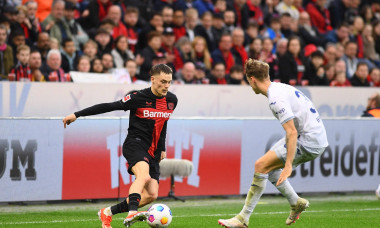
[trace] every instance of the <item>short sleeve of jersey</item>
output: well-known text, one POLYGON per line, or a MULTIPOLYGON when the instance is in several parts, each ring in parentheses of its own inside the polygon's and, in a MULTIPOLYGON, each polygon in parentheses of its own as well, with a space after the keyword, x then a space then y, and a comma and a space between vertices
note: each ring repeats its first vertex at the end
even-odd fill
POLYGON ((135 109, 136 109, 137 105, 137 101, 139 96, 138 97, 138 92, 135 92, 128 94, 123 98, 120 101, 121 105, 122 104, 124 111, 135 109))
POLYGON ((295 117, 290 105, 288 102, 278 99, 272 99, 269 105, 272 112, 276 118, 280 121, 281 125, 282 125, 295 117))

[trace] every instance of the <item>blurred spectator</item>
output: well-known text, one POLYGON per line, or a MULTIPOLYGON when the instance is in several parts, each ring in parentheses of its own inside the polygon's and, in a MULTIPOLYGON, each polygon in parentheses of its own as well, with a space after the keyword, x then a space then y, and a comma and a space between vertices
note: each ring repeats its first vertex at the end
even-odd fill
POLYGON ((17 49, 16 54, 18 62, 17 63, 14 67, 12 67, 8 75, 8 80, 11 81, 32 81, 32 75, 31 70, 29 64, 30 53, 30 49, 29 46, 25 45, 21 45, 17 47, 17 49))
POLYGON ((195 65, 196 70, 194 82, 196 84, 209 84, 209 78, 207 77, 207 73, 208 71, 205 66, 204 63, 200 62, 197 62, 195 65))
POLYGON ((184 10, 189 7, 191 7, 191 3, 187 3, 187 1, 183 0, 155 0, 154 3, 154 9, 160 11, 166 6, 175 9, 179 9, 184 10))
POLYGON ((98 46, 97 54, 98 56, 102 56, 105 53, 110 53, 112 49, 112 42, 110 33, 104 29, 100 28, 101 29, 98 29, 94 38, 94 39, 98 46))
POLYGON ((42 32, 38 34, 38 38, 36 46, 41 55, 43 63, 45 61, 46 61, 47 54, 50 49, 49 42, 49 34, 45 32, 42 32))
POLYGON ((240 65, 235 65, 232 67, 231 68, 228 80, 228 84, 237 85, 247 85, 247 83, 244 79, 244 70, 242 66, 240 65))
POLYGON ((335 75, 335 79, 330 82, 330 86, 337 87, 350 87, 351 85, 350 81, 347 78, 345 72, 341 71, 337 71, 335 75))
POLYGON ((27 17, 31 25, 35 28, 37 32, 41 32, 42 30, 42 28, 38 18, 36 16, 37 11, 39 7, 38 8, 38 3, 35 1, 31 0, 23 4, 26 6, 27 10, 27 17))
POLYGON ((26 44, 25 36, 23 31, 21 30, 12 30, 10 36, 10 40, 9 44, 13 51, 13 62, 16 63, 17 63, 16 54, 17 48, 18 46, 26 44))
POLYGON ((341 43, 337 43, 336 46, 336 58, 338 59, 342 59, 344 55, 344 47, 341 43))
POLYGON ((279 58, 279 70, 281 82, 292 85, 300 85, 304 74, 305 68, 305 60, 303 55, 301 51, 301 45, 299 37, 293 37, 289 39, 287 48, 287 52, 279 58))
POLYGON ((137 80, 136 74, 137 72, 137 65, 135 60, 133 59, 129 59, 125 61, 125 67, 127 70, 130 76, 132 82, 136 82, 137 80))
POLYGON ((229 83, 227 83, 226 75, 226 71, 225 66, 223 62, 216 62, 213 66, 213 68, 210 77, 210 84, 220 84, 224 85, 229 83))
POLYGON ((59 50, 53 49, 48 52, 46 62, 43 62, 43 63, 40 69, 45 78, 45 81, 53 81, 66 82, 70 80, 65 76, 65 74, 61 66, 61 54, 59 50))
POLYGON ((380 55, 380 20, 376 21, 373 25, 373 36, 375 43, 375 49, 376 53, 380 55))
POLYGON ((311 54, 309 62, 306 65, 306 70, 301 82, 301 85, 306 86, 308 85, 313 86, 328 86, 329 84, 327 77, 326 79, 325 71, 323 66, 324 60, 324 56, 322 52, 318 50, 311 54))
POLYGON ((113 5, 109 7, 106 18, 112 20, 115 26, 113 29, 112 35, 113 39, 115 39, 120 36, 128 36, 126 27, 124 25, 121 21, 121 18, 122 14, 120 6, 116 5, 113 5))
POLYGON ((163 26, 166 27, 172 27, 173 25, 173 15, 174 13, 173 8, 171 8, 167 6, 163 7, 163 8, 161 12, 163 20, 163 26))
POLYGON ((175 42, 175 37, 173 29, 170 27, 165 27, 164 31, 162 35, 162 48, 165 52, 166 61, 169 66, 173 69, 173 74, 177 70, 182 68, 183 64, 178 49, 174 46, 175 42))
POLYGON ((83 29, 81 25, 74 19, 75 15, 75 10, 77 9, 76 5, 71 2, 67 1, 65 4, 64 17, 64 23, 68 25, 71 35, 70 37, 74 42, 76 49, 79 51, 85 42, 86 43, 89 39, 89 38, 87 34, 83 29))
POLYGON ((330 13, 326 7, 327 0, 314 0, 316 1, 311 1, 307 4, 306 9, 307 12, 310 16, 311 21, 311 25, 317 27, 319 33, 324 34, 331 30, 332 30, 330 18, 330 13))
POLYGON ((261 52, 259 56, 259 60, 266 62, 270 66, 269 70, 269 74, 271 81, 275 81, 278 82, 280 81, 279 72, 278 59, 276 55, 272 53, 273 48, 273 44, 271 39, 269 38, 264 38, 262 42, 262 48, 261 52))
POLYGON ((324 66, 324 68, 325 74, 329 84, 330 86, 331 81, 334 80, 335 74, 335 66, 336 65, 332 64, 329 63, 324 66))
POLYGON ((358 50, 357 57, 359 58, 363 58, 364 56, 364 48, 363 41, 362 32, 364 28, 364 23, 363 19, 359 16, 358 16, 354 18, 354 21, 351 27, 351 31, 350 33, 352 34, 353 40, 355 40, 358 46, 358 50))
POLYGON ((213 26, 212 25, 213 16, 210 12, 206 12, 202 15, 201 22, 201 23, 196 26, 195 29, 195 35, 203 37, 206 40, 208 49, 211 53, 217 46, 216 38, 218 37, 218 36, 217 32, 213 26))
POLYGON ((289 39, 290 37, 294 35, 294 33, 292 29, 292 24, 293 24, 295 19, 291 17, 292 16, 288 13, 283 13, 280 18, 281 28, 281 32, 285 37, 289 39))
POLYGON ((229 1, 230 5, 228 8, 233 9, 235 12, 235 21, 237 26, 243 28, 243 29, 247 29, 247 27, 249 20, 249 10, 247 2, 247 0, 233 0, 233 3, 230 2, 232 1, 229 1))
POLYGON ((282 14, 287 13, 293 18, 293 19, 298 20, 299 16, 299 12, 297 8, 293 5, 294 0, 282 0, 276 7, 277 12, 282 15, 282 14))
POLYGON ((192 50, 191 54, 192 56, 192 60, 197 63, 197 62, 201 62, 205 68, 207 70, 211 70, 212 64, 212 60, 211 55, 207 48, 206 40, 202 37, 201 36, 196 36, 194 39, 193 43, 192 41, 192 50))
POLYGON ((191 61, 192 59, 191 55, 192 49, 191 43, 188 37, 184 36, 177 41, 176 46, 179 51, 181 58, 182 62, 184 62, 191 61))
MULTIPOLYGON (((252 43, 253 40, 259 36, 259 27, 257 23, 255 22, 249 22, 247 26, 247 28, 245 32, 246 33, 245 40, 245 46, 246 46, 252 43)), ((264 36, 265 38, 265 35, 264 36)))
POLYGON ((110 53, 104 53, 101 58, 101 62, 103 66, 103 72, 106 73, 111 73, 114 68, 114 64, 113 57, 110 53))
POLYGON ((15 6, 11 5, 6 5, 4 8, 4 16, 9 20, 10 24, 15 23, 17 21, 17 17, 18 11, 15 6))
POLYGON ((13 54, 12 47, 7 45, 6 41, 7 39, 7 30, 5 26, 4 25, 0 25, 0 81, 8 78, 8 74, 11 68, 13 67, 14 63, 14 59, 13 54))
MULTIPOLYGON (((106 30, 111 36, 111 41, 113 40, 112 36, 113 32, 114 29, 116 25, 115 25, 114 21, 108 18, 103 19, 101 22, 100 22, 97 30, 102 29, 106 30)), ((93 31, 91 31, 90 34, 93 34, 93 31)), ((89 35, 92 36, 93 38, 93 35, 89 35)), ((96 35, 96 30, 95 33, 96 35)))
POLYGON ((186 36, 186 29, 184 25, 184 13, 182 10, 178 10, 178 9, 174 11, 173 18, 173 28, 175 36, 176 41, 178 41, 181 37, 186 36))
POLYGON ((83 50, 83 54, 87 56, 90 60, 91 61, 92 61, 96 58, 97 54, 98 46, 96 42, 92 40, 88 40, 84 45, 83 50))
POLYGON ((190 41, 192 42, 195 36, 195 32, 194 30, 196 26, 198 23, 198 14, 197 10, 193 8, 190 8, 185 11, 185 22, 186 34, 190 41))
POLYGON ((223 14, 227 9, 227 4, 226 0, 215 0, 214 7, 214 12, 217 13, 223 14))
POLYGON ((205 12, 209 12, 213 13, 214 11, 214 6, 212 2, 213 1, 205 0, 195 0, 193 3, 193 7, 197 10, 200 16, 202 17, 205 12))
POLYGON ((194 63, 190 62, 186 62, 183 66, 183 68, 179 71, 178 72, 176 77, 177 79, 175 83, 176 84, 193 84, 195 79, 196 69, 194 63))
MULTIPOLYGON (((167 64, 166 58, 163 52, 157 52, 156 55, 153 56, 152 62, 152 66, 159 64, 167 64)), ((148 82, 149 84, 149 81, 148 82)))
POLYGON ((335 64, 335 63, 337 59, 337 54, 336 56, 337 51, 336 49, 336 45, 332 43, 327 43, 326 46, 324 54, 324 58, 325 64, 335 64))
POLYGON ((90 72, 95 73, 104 73, 104 71, 101 59, 100 60, 97 56, 96 58, 92 60, 91 68, 90 72))
POLYGON ((50 36, 54 37, 58 39, 66 38, 68 28, 65 28, 63 22, 62 24, 63 15, 64 17, 64 12, 65 2, 62 0, 58 0, 53 2, 51 13, 45 19, 41 24, 44 30, 48 32, 50 36))
POLYGON ((359 62, 358 58, 356 57, 357 49, 357 43, 352 41, 351 41, 347 43, 344 48, 344 55, 342 59, 345 61, 347 70, 346 69, 347 78, 351 78, 355 72, 356 70, 356 68, 359 62))
POLYGON ((71 71, 74 71, 76 66, 77 66, 79 59, 80 56, 79 51, 76 50, 74 42, 72 39, 67 38, 62 42, 61 59, 61 66, 65 73, 67 73, 71 71))
POLYGON ((26 5, 29 2, 36 2, 37 4, 35 15, 38 21, 41 22, 45 20, 47 16, 51 13, 53 2, 53 0, 31 0, 22 0, 22 3, 26 5))
POLYGON ((335 66, 335 71, 338 72, 344 72, 346 74, 347 67, 346 66, 346 62, 344 60, 340 59, 336 61, 335 66))
POLYGON ((224 25, 225 23, 225 29, 231 34, 235 28, 235 12, 232 10, 226 10, 223 15, 224 25))
POLYGON ((50 37, 49 40, 49 48, 51 49, 55 49, 59 50, 60 49, 60 45, 59 41, 55 38, 54 37, 50 37))
POLYGON ((149 73, 153 63, 152 62, 154 57, 160 52, 161 54, 164 52, 161 47, 162 42, 161 37, 161 33, 156 31, 153 31, 148 34, 148 45, 142 50, 140 54, 137 55, 136 61, 137 63, 140 67, 140 74, 138 75, 138 79, 146 81, 149 81, 150 77, 149 73))
POLYGON ((244 32, 241 28, 237 28, 233 30, 232 35, 232 47, 231 51, 234 58, 235 65, 236 64, 243 66, 248 58, 248 55, 245 49, 244 44, 244 32))
POLYGON ((352 86, 362 86, 369 87, 370 85, 368 81, 367 80, 368 72, 369 74, 368 66, 367 64, 362 62, 357 64, 356 71, 355 73, 350 80, 352 86))
POLYGON ((288 39, 284 38, 283 38, 279 40, 278 39, 276 46, 276 55, 279 60, 287 51, 288 41, 288 39))
POLYGON ((374 11, 373 13, 371 5, 365 5, 361 8, 360 15, 363 19, 365 23, 365 24, 369 24, 373 23, 376 19, 375 15, 374 17, 374 11))
POLYGON ((99 22, 106 18, 107 14, 108 11, 112 4, 111 0, 93 0, 92 2, 91 0, 86 10, 83 12, 82 17, 80 20, 80 22, 83 28, 87 31, 93 28, 97 28, 99 24, 99 22))
POLYGON ((270 23, 270 27, 269 27, 266 29, 264 37, 268 37, 274 42, 272 43, 276 43, 279 39, 284 38, 284 36, 281 31, 281 26, 280 19, 275 17, 271 19, 270 23))
POLYGON ((247 0, 246 3, 248 7, 248 11, 249 21, 256 21, 259 26, 263 26, 264 22, 264 15, 260 7, 260 0, 247 0))
POLYGON ((221 37, 224 33, 228 33, 228 32, 225 28, 223 19, 223 15, 222 15, 218 13, 213 15, 212 30, 213 28, 214 41, 217 41, 215 42, 216 48, 215 46, 214 50, 218 49, 218 44, 220 41, 221 37))
POLYGON ((262 1, 262 11, 264 15, 264 23, 267 25, 269 25, 272 18, 276 17, 278 18, 280 14, 278 12, 276 9, 276 7, 280 1, 278 0, 264 0, 266 1, 262 1))
POLYGON ((368 98, 368 103, 366 109, 362 115, 362 117, 371 117, 380 118, 380 93, 376 93, 372 95, 368 98))
POLYGON ((328 32, 325 37, 325 42, 328 43, 328 42, 335 43, 339 43, 343 45, 344 46, 350 39, 349 27, 348 24, 344 23, 340 25, 335 29, 328 32))
POLYGON ((26 38, 26 43, 30 46, 35 42, 37 41, 38 32, 38 28, 31 23, 27 17, 27 7, 25 6, 20 5, 16 7, 18 13, 17 14, 16 20, 15 22, 11 24, 11 30, 20 30, 24 32, 25 40, 26 38))
POLYGON ((337 27, 344 22, 346 22, 352 25, 353 19, 357 14, 358 16, 358 10, 357 10, 360 3, 360 0, 332 0, 329 6, 330 17, 332 26, 335 28, 337 27))
POLYGON ((369 80, 370 86, 375 87, 380 87, 380 69, 378 68, 372 68, 369 74, 369 80))
POLYGON ((127 30, 128 46, 131 51, 135 54, 136 48, 135 48, 137 44, 138 40, 138 30, 137 25, 139 16, 139 12, 137 8, 133 7, 128 7, 125 11, 124 18, 124 22, 127 30))
POLYGON ((138 41, 137 46, 137 50, 135 51, 139 52, 145 48, 146 47, 148 34, 152 31, 161 32, 163 32, 163 21, 161 13, 154 13, 151 18, 148 25, 140 32, 138 41))
POLYGON ((85 55, 84 55, 79 58, 78 63, 76 69, 77 67, 77 71, 86 73, 90 72, 91 67, 90 58, 85 55))
POLYGON ((44 77, 41 72, 40 69, 40 68, 42 64, 42 60, 40 52, 38 50, 34 50, 30 52, 29 64, 32 76, 32 81, 45 81, 44 77))
POLYGON ((250 45, 248 50, 248 54, 249 58, 256 59, 256 61, 260 57, 262 49, 262 40, 259 38, 255 38, 250 45))
POLYGON ((235 61, 231 52, 232 44, 232 40, 231 35, 230 35, 226 33, 222 35, 222 36, 219 43, 219 48, 213 51, 211 55, 212 58, 215 63, 221 62, 224 64, 225 68, 225 74, 228 74, 230 69, 234 64, 235 66, 235 61))
POLYGON ((363 52, 364 58, 368 59, 374 62, 379 66, 380 60, 379 54, 375 52, 375 41, 372 35, 373 33, 372 25, 370 24, 366 24, 364 27, 362 34, 363 42, 363 52))
POLYGON ((298 34, 303 41, 305 45, 310 44, 314 44, 317 46, 323 46, 324 42, 323 35, 321 35, 317 28, 313 26, 312 25, 311 23, 309 14, 306 12, 301 12, 300 15, 298 23, 299 28, 298 29, 298 34))
POLYGON ((134 59, 135 57, 131 51, 129 50, 128 49, 128 41, 126 37, 122 35, 118 37, 117 37, 115 41, 115 47, 111 52, 116 68, 124 68, 124 64, 127 59, 134 59))

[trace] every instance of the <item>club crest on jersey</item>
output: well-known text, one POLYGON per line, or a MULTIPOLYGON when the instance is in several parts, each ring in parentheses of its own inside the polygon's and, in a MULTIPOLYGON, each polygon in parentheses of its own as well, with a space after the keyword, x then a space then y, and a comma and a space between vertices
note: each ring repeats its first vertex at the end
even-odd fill
POLYGON ((124 97, 122 101, 125 102, 126 102, 131 99, 131 95, 129 93, 128 95, 124 97))
POLYGON ((168 108, 169 110, 173 110, 174 108, 174 103, 168 103, 168 108))

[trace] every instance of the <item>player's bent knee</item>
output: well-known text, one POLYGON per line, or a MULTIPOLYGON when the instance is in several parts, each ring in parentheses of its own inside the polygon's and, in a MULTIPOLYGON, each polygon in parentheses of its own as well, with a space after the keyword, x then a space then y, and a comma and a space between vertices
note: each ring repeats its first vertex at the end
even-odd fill
POLYGON ((151 179, 150 175, 148 174, 144 174, 146 175, 141 175, 136 177, 136 179, 138 179, 144 182, 144 183, 148 183, 151 179))

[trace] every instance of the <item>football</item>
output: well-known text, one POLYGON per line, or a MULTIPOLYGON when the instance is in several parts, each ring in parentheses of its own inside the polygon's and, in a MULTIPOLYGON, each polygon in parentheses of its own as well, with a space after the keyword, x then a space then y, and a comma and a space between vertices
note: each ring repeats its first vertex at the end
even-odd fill
POLYGON ((153 204, 148 210, 148 217, 147 222, 150 227, 157 227, 155 228, 167 227, 169 226, 172 220, 172 214, 170 209, 167 205, 163 204, 153 204))
POLYGON ((379 185, 375 192, 377 198, 380 200, 380 183, 379 185))

